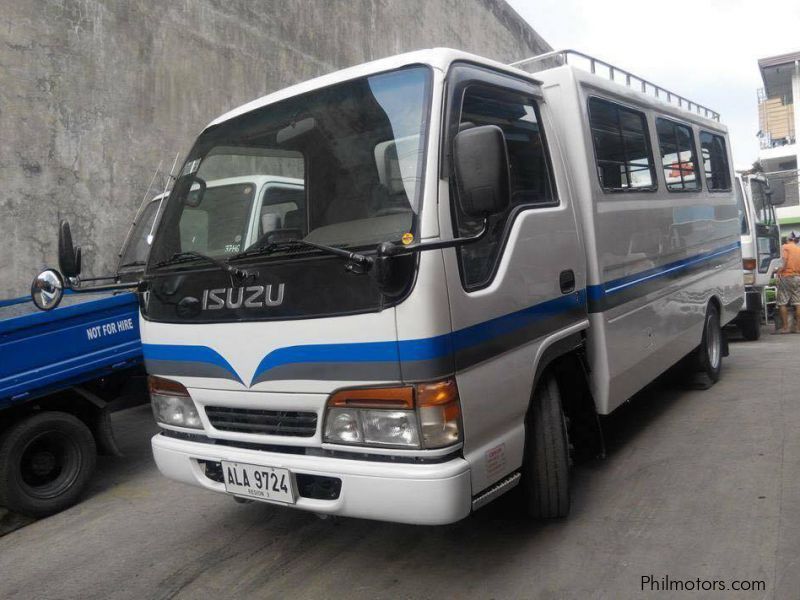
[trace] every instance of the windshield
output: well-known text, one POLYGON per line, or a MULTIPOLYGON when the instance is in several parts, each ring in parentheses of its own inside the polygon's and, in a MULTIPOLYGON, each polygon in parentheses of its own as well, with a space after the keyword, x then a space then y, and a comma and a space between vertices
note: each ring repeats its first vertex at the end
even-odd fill
POLYGON ((327 245, 358 246, 397 240, 415 228, 415 216, 419 210, 430 99, 430 68, 415 66, 345 82, 261 108, 207 129, 199 138, 188 157, 171 196, 153 246, 153 263, 165 260, 179 252, 194 251, 222 258, 244 251, 255 244, 301 239, 327 245))
POLYGON ((142 210, 131 232, 126 245, 121 255, 119 265, 120 268, 135 266, 142 266, 146 263, 149 253, 151 240, 149 238, 161 202, 160 198, 148 203, 142 210))

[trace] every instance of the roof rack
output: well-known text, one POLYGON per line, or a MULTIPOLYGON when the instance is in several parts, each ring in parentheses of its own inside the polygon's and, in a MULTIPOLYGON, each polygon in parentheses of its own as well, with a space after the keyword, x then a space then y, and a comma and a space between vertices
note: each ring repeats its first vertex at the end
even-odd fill
MULTIPOLYGON (((508 66, 524 69, 534 64, 547 61, 555 63, 555 66, 570 65, 580 67, 596 75, 604 76, 611 81, 622 84, 663 101, 667 103, 716 121, 720 121, 719 113, 709 108, 659 86, 649 81, 604 61, 572 49, 562 49, 535 56, 512 63, 508 66), (575 63, 569 63, 570 56, 581 60, 575 63)), ((538 69, 531 69, 530 72, 534 72, 538 69)), ((551 64, 543 68, 551 68, 551 64)))

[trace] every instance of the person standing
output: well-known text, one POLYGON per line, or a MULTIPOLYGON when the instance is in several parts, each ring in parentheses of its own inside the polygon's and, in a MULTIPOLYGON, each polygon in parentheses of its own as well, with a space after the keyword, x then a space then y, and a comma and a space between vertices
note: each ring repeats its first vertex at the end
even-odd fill
POLYGON ((782 255, 783 267, 778 271, 779 277, 777 295, 777 302, 782 322, 782 327, 778 333, 789 333, 789 306, 791 305, 795 307, 794 326, 791 331, 795 333, 800 332, 800 283, 800 246, 797 245, 798 235, 793 231, 789 236, 788 241, 782 247, 782 255))

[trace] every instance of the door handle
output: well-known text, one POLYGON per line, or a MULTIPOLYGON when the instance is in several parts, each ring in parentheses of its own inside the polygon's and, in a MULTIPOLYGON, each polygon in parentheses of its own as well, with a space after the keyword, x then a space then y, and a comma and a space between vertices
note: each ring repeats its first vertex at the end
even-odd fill
POLYGON ((559 276, 559 280, 560 290, 562 294, 567 294, 573 292, 575 288, 575 275, 573 270, 569 269, 561 272, 559 276))

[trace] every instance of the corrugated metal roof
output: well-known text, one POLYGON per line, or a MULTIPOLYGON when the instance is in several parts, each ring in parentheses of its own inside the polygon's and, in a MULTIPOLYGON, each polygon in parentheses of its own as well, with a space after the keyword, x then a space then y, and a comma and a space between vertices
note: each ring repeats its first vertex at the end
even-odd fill
POLYGON ((788 64, 794 63, 796 61, 800 60, 800 50, 795 52, 763 58, 758 60, 758 64, 760 69, 788 64))

